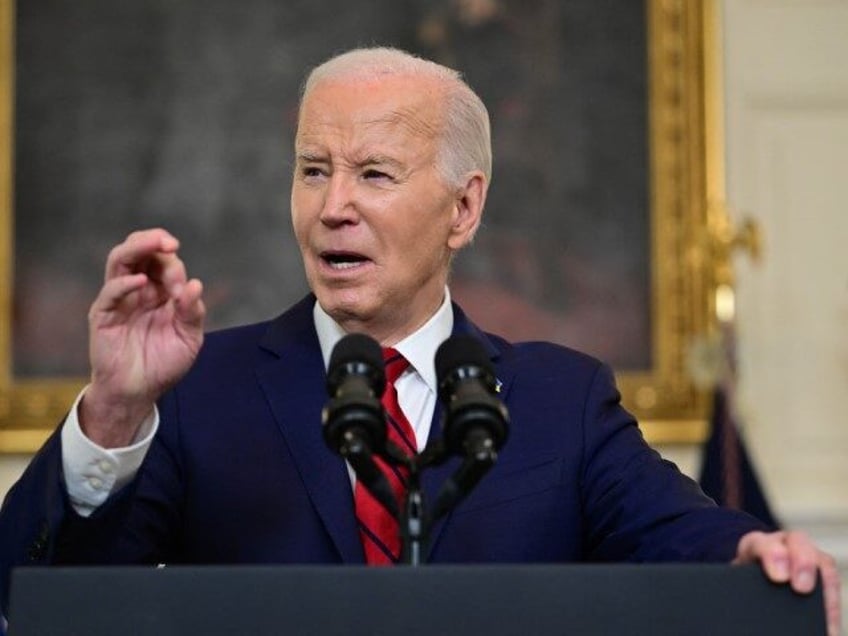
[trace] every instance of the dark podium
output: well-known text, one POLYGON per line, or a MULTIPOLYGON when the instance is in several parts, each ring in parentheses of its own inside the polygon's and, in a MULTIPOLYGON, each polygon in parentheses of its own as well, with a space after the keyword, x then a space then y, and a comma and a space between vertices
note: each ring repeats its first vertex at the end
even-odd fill
POLYGON ((825 634, 825 623, 821 590, 803 598, 785 587, 768 583, 757 567, 667 564, 651 565, 430 566, 421 568, 370 568, 350 566, 223 566, 147 568, 116 567, 62 568, 22 568, 13 573, 9 636, 220 635, 334 635, 473 636, 580 634, 628 634, 673 635, 825 634))

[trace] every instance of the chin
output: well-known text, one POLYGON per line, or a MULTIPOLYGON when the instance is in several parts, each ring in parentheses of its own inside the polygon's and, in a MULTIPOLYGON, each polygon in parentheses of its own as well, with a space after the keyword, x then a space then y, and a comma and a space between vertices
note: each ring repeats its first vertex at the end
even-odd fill
POLYGON ((341 324, 347 321, 354 320, 364 320, 368 314, 368 310, 369 304, 361 293, 350 290, 324 290, 316 292, 316 296, 323 309, 337 322, 341 324))

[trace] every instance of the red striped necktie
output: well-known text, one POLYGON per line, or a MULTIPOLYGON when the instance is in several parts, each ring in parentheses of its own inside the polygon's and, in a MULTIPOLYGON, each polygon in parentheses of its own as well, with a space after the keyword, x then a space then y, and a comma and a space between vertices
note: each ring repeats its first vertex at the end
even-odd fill
MULTIPOLYGON (((354 491, 356 515, 367 565, 389 565, 399 562, 401 547, 398 521, 357 481, 354 491)), ((386 386, 382 398, 382 402, 387 418, 387 438, 408 454, 414 454, 417 450, 414 432, 411 425, 399 406, 395 382, 410 364, 400 353, 393 349, 383 349, 383 356, 385 364, 386 386)), ((407 487, 408 471, 405 467, 387 463, 375 456, 375 461, 386 476, 398 502, 398 509, 402 510, 407 487)))

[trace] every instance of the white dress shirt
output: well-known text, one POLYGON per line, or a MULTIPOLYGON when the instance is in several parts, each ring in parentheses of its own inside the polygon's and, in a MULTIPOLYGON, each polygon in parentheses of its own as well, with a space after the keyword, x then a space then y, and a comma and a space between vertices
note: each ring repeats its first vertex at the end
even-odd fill
MULTIPOLYGON (((132 480, 142 463, 159 425, 159 415, 157 410, 144 421, 130 447, 107 449, 94 443, 84 435, 79 424, 78 407, 84 393, 83 389, 65 420, 61 433, 63 470, 71 504, 80 516, 88 516, 112 494, 132 480)), ((413 427, 418 448, 423 449, 428 438, 437 397, 437 387, 434 358, 438 346, 451 335, 453 327, 453 315, 449 290, 445 288, 444 301, 434 315, 420 328, 393 346, 411 363, 409 367, 395 383, 401 408, 413 427)), ((333 349, 346 332, 315 302, 313 317, 326 369, 333 349)))

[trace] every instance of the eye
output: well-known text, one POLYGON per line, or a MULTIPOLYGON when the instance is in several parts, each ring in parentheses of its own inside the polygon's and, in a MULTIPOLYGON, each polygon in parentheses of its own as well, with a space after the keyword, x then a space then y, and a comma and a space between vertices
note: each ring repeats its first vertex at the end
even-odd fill
POLYGON ((385 172, 372 168, 370 168, 363 171, 363 178, 367 180, 389 180, 393 178, 385 172))
POLYGON ((323 173, 321 169, 315 166, 306 166, 302 168, 302 175, 308 178, 321 176, 323 173))

